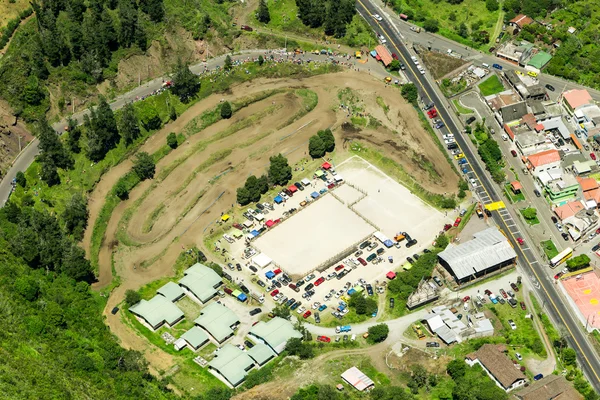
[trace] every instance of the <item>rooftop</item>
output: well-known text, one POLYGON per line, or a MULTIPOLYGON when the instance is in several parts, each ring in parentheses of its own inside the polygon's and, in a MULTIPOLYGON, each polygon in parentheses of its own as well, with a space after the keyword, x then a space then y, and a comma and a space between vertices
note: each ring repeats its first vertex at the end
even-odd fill
POLYGON ((173 303, 161 295, 157 295, 148 301, 142 300, 129 308, 130 311, 144 319, 149 324, 154 328, 157 327, 165 322, 170 325, 172 325, 184 317, 183 312, 173 303))
POLYGON ((351 367, 351 368, 342 373, 341 376, 343 379, 355 388, 360 391, 366 390, 370 387, 374 386, 373 380, 371 379, 356 367, 351 367))
POLYGON ((541 122, 545 130, 557 130, 561 135, 563 139, 569 139, 571 133, 570 131, 561 117, 554 117, 549 119, 548 119, 541 122))
POLYGON ((208 336, 200 327, 195 326, 180 336, 194 348, 198 348, 209 340, 208 336))
POLYGON ((271 348, 266 345, 262 343, 259 343, 247 351, 247 353, 258 365, 262 365, 277 355, 271 348))
POLYGON ((182 288, 177 284, 171 281, 166 284, 157 290, 157 293, 162 295, 170 301, 174 302, 180 298, 185 294, 182 288))
POLYGON ((494 266, 516 258, 516 254, 513 248, 503 234, 499 232, 497 228, 493 227, 474 234, 474 239, 455 246, 449 246, 437 256, 444 260, 452 269, 457 278, 461 279, 482 271, 494 266))
POLYGON ((554 149, 552 150, 547 150, 539 153, 533 154, 528 156, 528 160, 531 165, 535 168, 545 165, 560 161, 561 159, 560 155, 558 151, 554 149))
POLYGON ((278 354, 284 350, 288 340, 292 338, 302 338, 302 334, 294 329, 292 323, 284 318, 276 317, 267 322, 260 322, 251 328, 250 333, 254 336, 261 339, 278 354))
POLYGON ((572 109, 576 109, 576 108, 589 103, 592 102, 592 98, 586 89, 573 89, 563 93, 563 98, 569 105, 572 109))
POLYGON ((522 372, 513 365, 513 362, 502 352, 505 350, 504 346, 500 346, 492 344, 484 344, 479 350, 466 356, 467 359, 473 360, 477 359, 496 379, 506 390, 517 381, 526 379, 522 372))
POLYGON ((219 342, 223 341, 233 334, 232 326, 233 326, 239 323, 239 319, 233 312, 223 305, 213 302, 201 310, 201 315, 194 322, 206 330, 219 342))
POLYGON ((247 372, 254 364, 254 362, 249 355, 238 348, 230 344, 226 344, 217 352, 215 357, 209 362, 209 366, 219 372, 232 386, 236 386, 244 380, 247 374, 247 372))
POLYGON ((552 58, 550 54, 543 51, 540 51, 531 58, 527 64, 527 65, 532 66, 536 68, 541 70, 552 58))
POLYGON ((565 204, 561 206, 554 208, 554 213, 562 220, 575 215, 580 211, 584 210, 585 208, 581 201, 577 200, 576 201, 572 201, 565 204))
POLYGON ((212 269, 199 263, 197 263, 184 272, 185 276, 179 281, 180 285, 184 286, 194 294, 200 301, 205 302, 214 296, 217 292, 217 288, 222 282, 221 277, 212 269))
POLYGON ((528 387, 521 390, 514 395, 521 400, 547 400, 551 399, 562 400, 578 400, 583 398, 563 376, 557 375, 549 375, 541 379, 532 383, 528 387))
POLYGON ((514 18, 509 21, 509 22, 514 24, 520 27, 521 28, 534 22, 535 21, 531 18, 523 14, 519 14, 514 18))
POLYGON ((513 191, 518 191, 522 190, 522 184, 518 181, 512 181, 511 184, 513 191))
POLYGON ((577 180, 581 186, 583 191, 585 192, 590 190, 597 189, 599 186, 597 181, 593 178, 587 177, 589 178, 584 178, 578 177, 577 180))

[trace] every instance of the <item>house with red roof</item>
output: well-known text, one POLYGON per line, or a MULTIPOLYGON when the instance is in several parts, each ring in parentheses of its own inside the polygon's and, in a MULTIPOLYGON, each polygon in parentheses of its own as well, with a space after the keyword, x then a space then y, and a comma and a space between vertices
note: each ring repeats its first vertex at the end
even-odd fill
POLYGON ((563 93, 562 97, 563 101, 563 106, 569 113, 573 114, 577 108, 592 102, 592 98, 588 91, 584 89, 573 89, 563 93))
POLYGON ((561 159, 560 154, 557 149, 552 149, 537 153, 527 156, 527 160, 530 166, 532 173, 537 176, 542 172, 560 168, 561 159))

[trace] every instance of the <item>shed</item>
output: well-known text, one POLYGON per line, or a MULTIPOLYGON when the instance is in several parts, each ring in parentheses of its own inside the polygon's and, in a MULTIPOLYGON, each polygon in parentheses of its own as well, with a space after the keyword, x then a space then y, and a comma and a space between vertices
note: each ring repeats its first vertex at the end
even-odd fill
POLYGON ((197 350, 209 341, 209 337, 200 327, 194 326, 189 330, 182 335, 181 335, 180 339, 183 339, 192 349, 197 350))
POLYGON ((288 340, 291 338, 302 338, 302 334, 294 329, 293 324, 288 320, 278 317, 276 317, 267 322, 260 322, 251 328, 250 335, 255 337, 270 347, 275 353, 279 354, 284 350, 288 340))
POLYGON ((179 285, 191 292, 199 301, 205 303, 217 294, 217 289, 222 283, 221 277, 212 269, 197 262, 196 264, 184 271, 184 277, 179 280, 179 285))
POLYGON ((315 191, 316 192, 312 192, 311 195, 312 198, 315 199, 319 197, 319 193, 315 191))
POLYGON ((322 168, 326 170, 329 170, 331 168, 331 164, 327 162, 325 162, 322 164, 322 168))
POLYGON ((387 273, 386 276, 389 280, 391 280, 395 279, 396 275, 396 273, 392 271, 391 271, 387 273))
POLYGON ((262 269, 263 268, 267 267, 272 261, 272 259, 271 259, 263 253, 260 253, 252 258, 253 263, 262 269))
POLYGON ((241 293, 236 296, 238 300, 238 301, 243 302, 247 301, 247 297, 246 294, 242 293, 241 293))
POLYGON ((184 318, 183 312, 174 304, 161 295, 157 295, 148 301, 142 300, 138 303, 130 307, 129 310, 136 315, 144 320, 154 331, 166 323, 171 327, 184 318))
POLYGON ((374 49, 376 50, 378 55, 380 56, 381 60, 386 67, 391 63, 393 59, 390 53, 387 48, 386 49, 383 45, 379 45, 374 49))
POLYGON ((251 237, 255 237, 259 235, 260 234, 257 230, 253 230, 249 233, 253 236, 251 237))
POLYGON ((201 310, 201 314, 194 322, 211 334, 214 339, 219 343, 223 342, 235 333, 233 330, 239 323, 239 319, 233 312, 226 307, 216 302, 213 302, 201 310))
POLYGON ((186 347, 187 343, 181 338, 179 338, 173 343, 175 350, 179 351, 185 347, 186 347))
POLYGON ((522 188, 522 184, 518 181, 514 181, 512 182, 511 183, 511 187, 512 191, 516 194, 521 193, 522 188))
POLYGON ((259 213, 255 214, 254 218, 258 221, 263 221, 265 217, 264 216, 262 213, 259 213))
POLYGON ((248 372, 254 365, 254 361, 249 356, 249 355, 238 348, 230 344, 226 344, 216 354, 212 361, 209 362, 209 367, 217 372, 222 376, 234 387, 240 384, 245 379, 248 372))
POLYGON ((230 216, 227 214, 225 214, 221 216, 221 220, 224 221, 226 221, 230 219, 230 216))
POLYGON ((289 191, 293 193, 297 192, 298 190, 298 188, 294 185, 290 185, 288 188, 289 191))
POLYGON ((275 224, 274 223, 272 220, 268 220, 267 222, 266 220, 266 226, 270 228, 271 227, 275 224))
POLYGON ((309 186, 311 183, 309 179, 305 178, 303 179, 302 179, 301 183, 305 186, 309 186))
POLYGON ((283 202, 283 198, 282 200, 281 196, 277 195, 279 196, 277 196, 274 198, 274 202, 277 204, 281 204, 283 202))
POLYGON ((349 384, 359 391, 363 391, 372 387, 374 387, 374 383, 372 379, 371 379, 356 367, 352 367, 341 374, 342 379, 343 379, 349 384))

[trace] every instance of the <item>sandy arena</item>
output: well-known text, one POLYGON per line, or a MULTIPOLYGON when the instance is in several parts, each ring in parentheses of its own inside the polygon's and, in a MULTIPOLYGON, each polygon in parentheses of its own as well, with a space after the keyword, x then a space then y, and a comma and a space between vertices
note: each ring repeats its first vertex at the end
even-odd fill
POLYGON ((375 229, 330 194, 326 194, 312 204, 257 239, 252 243, 269 257, 289 274, 302 276, 313 270, 322 263, 373 233, 375 229))

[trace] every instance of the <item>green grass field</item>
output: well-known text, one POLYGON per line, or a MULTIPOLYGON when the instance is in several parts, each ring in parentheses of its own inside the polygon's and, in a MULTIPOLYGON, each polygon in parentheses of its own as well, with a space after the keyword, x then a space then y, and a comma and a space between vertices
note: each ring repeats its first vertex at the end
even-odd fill
POLYGON ((455 99, 454 101, 453 99, 453 103, 456 109, 459 114, 472 114, 473 112, 474 111, 461 105, 459 101, 455 99))
POLYGON ((534 225, 539 224, 539 220, 537 216, 535 218, 531 219, 526 219, 523 214, 523 212, 529 208, 536 210, 534 209, 536 208, 529 207, 528 208, 522 209, 519 210, 523 217, 524 221, 530 225, 534 225))
POLYGON ((553 258, 557 255, 559 254, 559 252, 556 247, 552 240, 548 240, 546 241, 542 241, 540 244, 545 254, 548 259, 549 260, 553 258))
POLYGON ((497 75, 494 74, 484 81, 478 85, 480 91, 483 96, 487 96, 499 93, 505 90, 503 85, 497 75))

